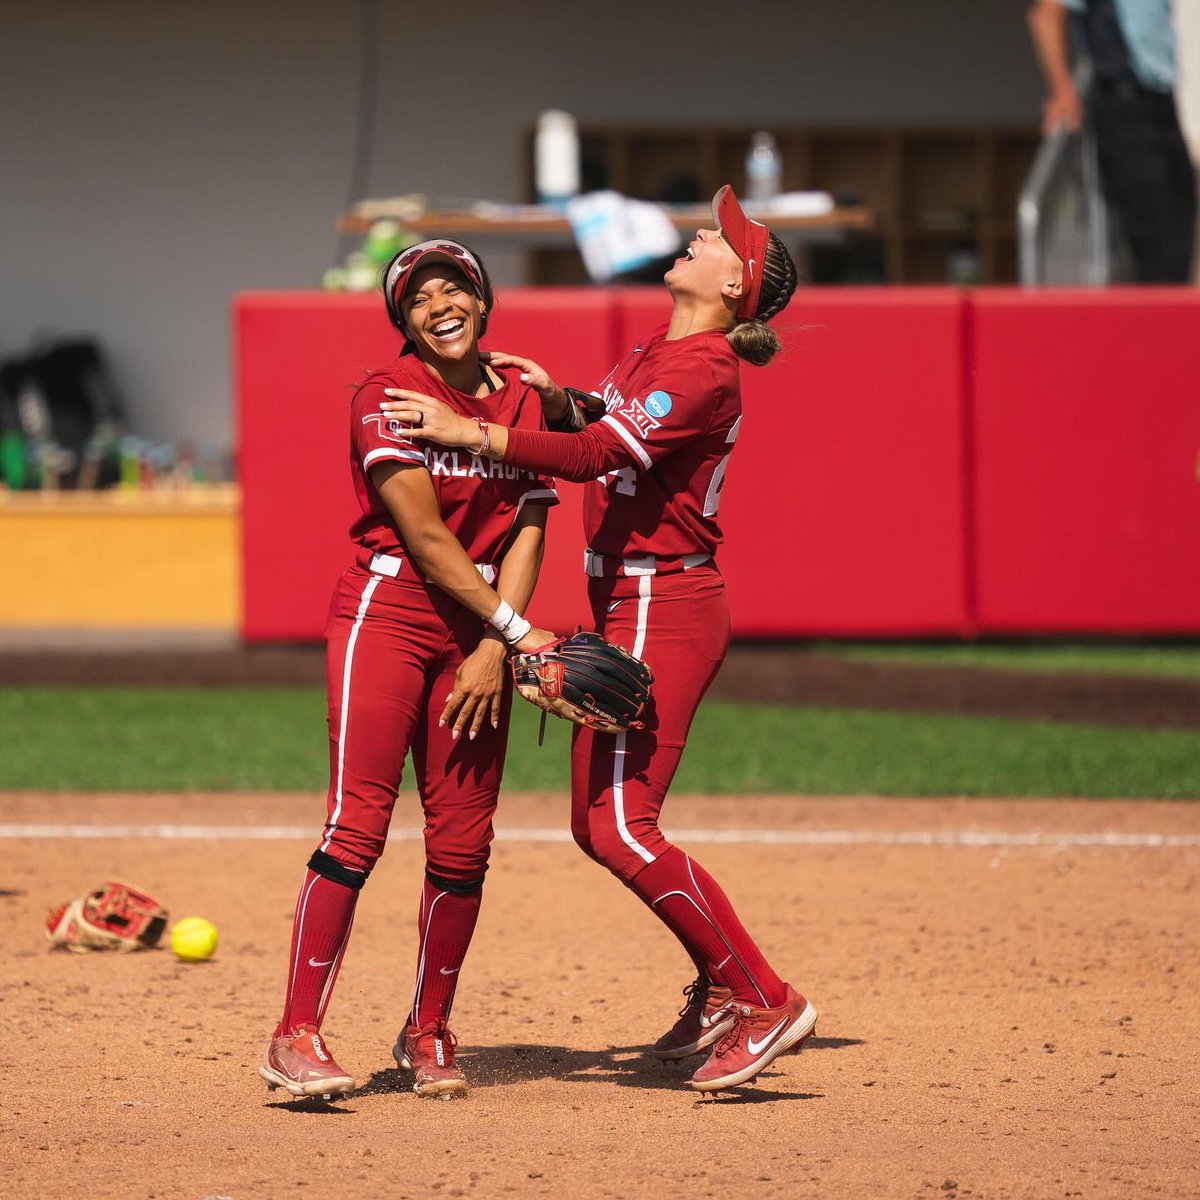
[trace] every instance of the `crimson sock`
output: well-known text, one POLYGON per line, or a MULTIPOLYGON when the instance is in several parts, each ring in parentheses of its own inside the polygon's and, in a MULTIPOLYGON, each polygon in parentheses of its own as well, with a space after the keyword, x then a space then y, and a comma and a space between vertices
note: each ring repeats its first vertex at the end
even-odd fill
POLYGON ((333 881, 308 869, 298 897, 293 929, 287 991, 283 1014, 274 1036, 281 1036, 305 1023, 320 1028, 351 931, 358 890, 333 881))
POLYGON ((482 886, 466 894, 443 891, 425 879, 419 913, 419 947, 415 995, 409 1019, 412 1027, 418 1029, 436 1020, 448 1020, 458 979, 458 972, 465 958, 475 927, 481 902, 482 886))
POLYGON ((636 875, 629 886, 673 932, 711 981, 730 987, 737 1002, 757 1007, 777 1007, 785 1001, 785 986, 758 949, 716 881, 677 847, 672 847, 636 875))

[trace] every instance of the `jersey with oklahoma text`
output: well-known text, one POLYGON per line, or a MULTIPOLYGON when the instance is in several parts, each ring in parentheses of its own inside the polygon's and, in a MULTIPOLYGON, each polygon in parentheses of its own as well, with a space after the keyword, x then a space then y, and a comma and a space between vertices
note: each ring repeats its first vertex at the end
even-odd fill
POLYGON ((558 503, 554 480, 505 463, 498 463, 463 450, 406 438, 404 425, 380 411, 385 388, 405 388, 436 397, 461 414, 528 430, 544 429, 540 399, 532 388, 521 383, 517 373, 498 372, 503 386, 480 398, 453 390, 431 373, 415 355, 406 355, 371 373, 358 387, 350 405, 350 455, 354 489, 362 514, 351 527, 350 538, 367 552, 404 558, 406 567, 412 562, 399 530, 370 478, 370 470, 376 463, 393 461, 429 471, 437 497, 442 521, 476 564, 496 564, 519 512, 526 503, 550 505, 558 503))
POLYGON ((615 368, 599 390, 608 412, 585 432, 622 448, 629 465, 608 473, 586 486, 584 522, 588 547, 598 555, 625 558, 648 556, 664 559, 715 553, 724 538, 716 518, 726 467, 739 431, 741 412, 739 363, 722 330, 710 330, 668 341, 664 324, 615 368))

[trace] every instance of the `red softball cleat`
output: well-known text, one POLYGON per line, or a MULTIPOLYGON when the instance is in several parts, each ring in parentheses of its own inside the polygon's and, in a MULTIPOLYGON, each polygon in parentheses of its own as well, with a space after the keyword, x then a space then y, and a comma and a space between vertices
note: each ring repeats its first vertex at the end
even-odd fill
POLYGON ((698 978, 684 989, 686 1002, 675 1025, 657 1041, 651 1051, 654 1056, 664 1061, 674 1061, 693 1055, 713 1044, 732 1027, 736 1018, 730 1008, 732 1001, 732 990, 724 986, 712 984, 702 978, 698 978))
POLYGON ((328 1100, 353 1092, 357 1082, 337 1064, 315 1026, 303 1025, 282 1036, 273 1038, 265 1052, 257 1073, 266 1081, 269 1092, 281 1087, 294 1097, 314 1097, 328 1100))
POLYGON ((414 1091, 421 1097, 448 1100, 467 1097, 468 1089, 466 1079, 454 1060, 454 1049, 458 1041, 449 1030, 444 1020, 438 1020, 413 1031, 406 1023, 393 1046, 393 1056, 399 1068, 414 1070, 414 1091))
POLYGON ((698 1091, 711 1092, 729 1089, 748 1082, 780 1055, 790 1050, 798 1050, 803 1041, 815 1031, 818 1010, 788 984, 784 1004, 774 1008, 759 1008, 743 1005, 730 1009, 735 1022, 715 1046, 709 1058, 692 1077, 691 1086, 698 1091))

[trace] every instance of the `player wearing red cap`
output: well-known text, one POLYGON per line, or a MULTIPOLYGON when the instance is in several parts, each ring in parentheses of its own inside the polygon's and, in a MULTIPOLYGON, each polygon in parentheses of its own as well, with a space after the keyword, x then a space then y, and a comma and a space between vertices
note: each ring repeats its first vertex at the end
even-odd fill
POLYGON ((319 1032, 348 941, 359 891, 382 852, 406 754, 411 750, 425 821, 426 874, 419 909, 418 967, 413 1004, 393 1052, 399 1067, 413 1069, 420 1095, 450 1097, 467 1091, 447 1023, 459 975, 477 919, 506 744, 511 689, 505 652, 542 646, 554 635, 533 628, 519 613, 531 597, 540 564, 547 506, 557 502, 553 481, 521 468, 427 441, 420 447, 380 407, 386 388, 414 387, 437 396, 453 411, 534 431, 543 427, 540 395, 511 372, 482 363, 477 345, 494 302, 491 283, 477 256, 459 243, 437 240, 413 246, 393 259, 383 281, 387 312, 406 342, 398 359, 367 376, 349 402, 350 466, 361 515, 351 529, 356 561, 339 578, 326 627, 330 780, 324 837, 310 859, 296 906, 285 1008, 258 1072, 270 1086, 297 1096, 336 1096, 352 1091, 356 1082, 333 1059, 319 1032))
POLYGON ((493 364, 517 367, 541 395, 552 429, 575 429, 573 434, 505 428, 462 417, 416 389, 390 389, 384 412, 421 425, 418 435, 465 446, 491 459, 588 483, 585 503, 586 561, 591 605, 599 633, 645 659, 657 675, 645 729, 615 735, 576 729, 572 749, 572 828, 580 847, 624 881, 677 936, 698 969, 677 1023, 653 1048, 659 1058, 678 1059, 711 1047, 709 1056, 691 1078, 694 1089, 712 1092, 747 1082, 784 1051, 796 1049, 815 1027, 816 1009, 772 970, 718 885, 691 857, 664 839, 657 820, 700 700, 719 669, 730 638, 724 582, 713 558, 723 538, 718 521, 720 495, 742 417, 738 359, 764 366, 781 346, 766 322, 784 308, 796 286, 796 270, 785 248, 763 225, 747 218, 728 186, 713 199, 715 229, 702 229, 664 278, 673 300, 672 319, 634 349, 590 398, 562 390, 532 361, 493 353, 493 364))

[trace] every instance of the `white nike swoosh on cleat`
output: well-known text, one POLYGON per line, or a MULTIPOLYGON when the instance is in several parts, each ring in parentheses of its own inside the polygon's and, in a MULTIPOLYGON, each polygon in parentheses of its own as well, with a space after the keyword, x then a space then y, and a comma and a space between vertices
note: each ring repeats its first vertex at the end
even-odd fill
POLYGON ((788 1022, 788 1018, 784 1017, 761 1041, 756 1042, 753 1038, 748 1038, 747 1043, 747 1049, 750 1054, 756 1055, 768 1046, 775 1036, 788 1022))
POLYGON ((440 968, 440 973, 446 976, 456 974, 459 968, 448 969, 444 968, 440 968))
POLYGON ((332 964, 334 960, 330 960, 323 962, 319 962, 310 956, 308 963, 311 967, 317 968, 332 964))

